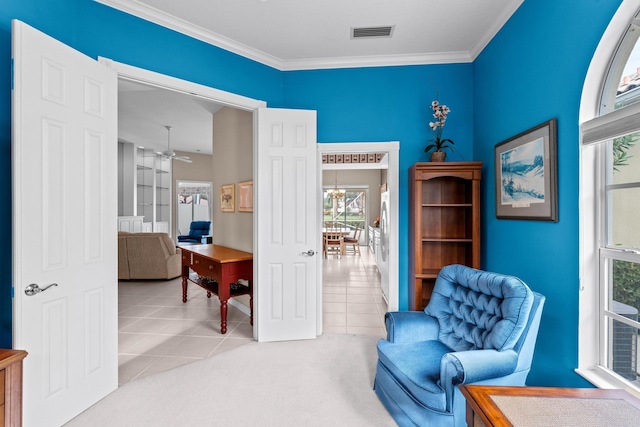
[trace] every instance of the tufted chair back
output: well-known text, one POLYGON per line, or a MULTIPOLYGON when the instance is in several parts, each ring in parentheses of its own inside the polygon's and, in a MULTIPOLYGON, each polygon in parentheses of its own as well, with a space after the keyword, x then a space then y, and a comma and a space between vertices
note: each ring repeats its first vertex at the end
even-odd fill
POLYGON ((518 278, 469 268, 459 265, 450 265, 443 268, 438 275, 430 302, 425 309, 425 313, 437 319, 439 326, 438 340, 454 351, 489 349, 500 351, 514 348, 527 325, 534 300, 534 296, 530 289, 518 278))

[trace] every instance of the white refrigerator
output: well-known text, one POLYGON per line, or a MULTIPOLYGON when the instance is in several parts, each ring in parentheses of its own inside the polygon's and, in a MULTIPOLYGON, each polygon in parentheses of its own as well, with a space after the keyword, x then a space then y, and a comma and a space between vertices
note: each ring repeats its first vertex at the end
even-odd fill
POLYGON ((389 192, 385 190, 381 195, 380 226, 380 239, 379 244, 376 248, 376 258, 377 264, 381 277, 381 286, 385 300, 388 305, 389 299, 389 219, 389 192))

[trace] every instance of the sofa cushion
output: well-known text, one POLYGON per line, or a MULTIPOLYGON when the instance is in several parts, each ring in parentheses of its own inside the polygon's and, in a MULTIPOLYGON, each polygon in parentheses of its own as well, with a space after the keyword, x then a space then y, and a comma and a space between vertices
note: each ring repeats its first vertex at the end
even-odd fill
POLYGON ((126 235, 122 234, 124 232, 119 232, 118 237, 118 280, 130 280, 128 256, 127 243, 127 239, 126 235))
POLYGON ((443 411, 445 410, 445 392, 438 384, 440 373, 440 359, 452 350, 438 340, 434 340, 402 343, 394 343, 384 340, 380 340, 377 347, 380 364, 391 373, 395 380, 417 400, 433 409, 443 411))
POLYGON ((135 233, 130 236, 137 236, 145 238, 158 237, 163 243, 169 255, 172 255, 176 253, 176 246, 174 242, 168 234, 164 232, 138 232, 140 233, 135 233))
POLYGON ((525 328, 533 301, 533 294, 519 278, 477 270, 460 265, 451 265, 443 268, 438 275, 430 303, 425 309, 425 313, 438 319, 440 327, 439 340, 455 351, 479 349, 495 349, 499 351, 513 348, 525 328))
POLYGON ((167 233, 158 232, 146 233, 133 233, 126 235, 119 235, 119 279, 170 279, 181 275, 181 251, 176 249, 174 242, 167 233))

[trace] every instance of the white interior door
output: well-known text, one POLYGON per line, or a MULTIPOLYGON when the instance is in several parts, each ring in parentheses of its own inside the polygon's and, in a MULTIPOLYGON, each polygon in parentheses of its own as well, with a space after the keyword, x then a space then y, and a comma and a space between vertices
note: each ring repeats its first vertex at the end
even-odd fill
POLYGON ((109 393, 117 388, 117 273, 116 232, 117 74, 108 68, 19 21, 14 21, 12 30, 14 70, 12 145, 13 205, 13 347, 29 352, 24 364, 23 422, 25 426, 61 425, 109 393), (37 284, 42 291, 27 295, 27 286, 37 284))
POLYGON ((317 224, 316 161, 316 111, 272 109, 261 108, 257 110, 257 148, 255 158, 257 163, 256 196, 256 219, 256 240, 257 254, 254 269, 256 301, 257 338, 260 342, 316 338, 317 317, 316 274, 319 260, 316 228, 317 224))

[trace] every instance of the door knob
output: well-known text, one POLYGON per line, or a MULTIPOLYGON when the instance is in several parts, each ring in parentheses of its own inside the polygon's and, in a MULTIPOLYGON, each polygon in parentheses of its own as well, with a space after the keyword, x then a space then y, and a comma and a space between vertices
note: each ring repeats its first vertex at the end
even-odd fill
POLYGON ((25 294, 28 296, 32 296, 42 292, 54 286, 58 286, 58 284, 57 283, 53 283, 43 288, 40 288, 38 284, 32 284, 28 285, 25 289, 25 294))
POLYGON ((312 256, 316 255, 314 250, 309 250, 305 252, 300 253, 302 254, 300 255, 312 256))

